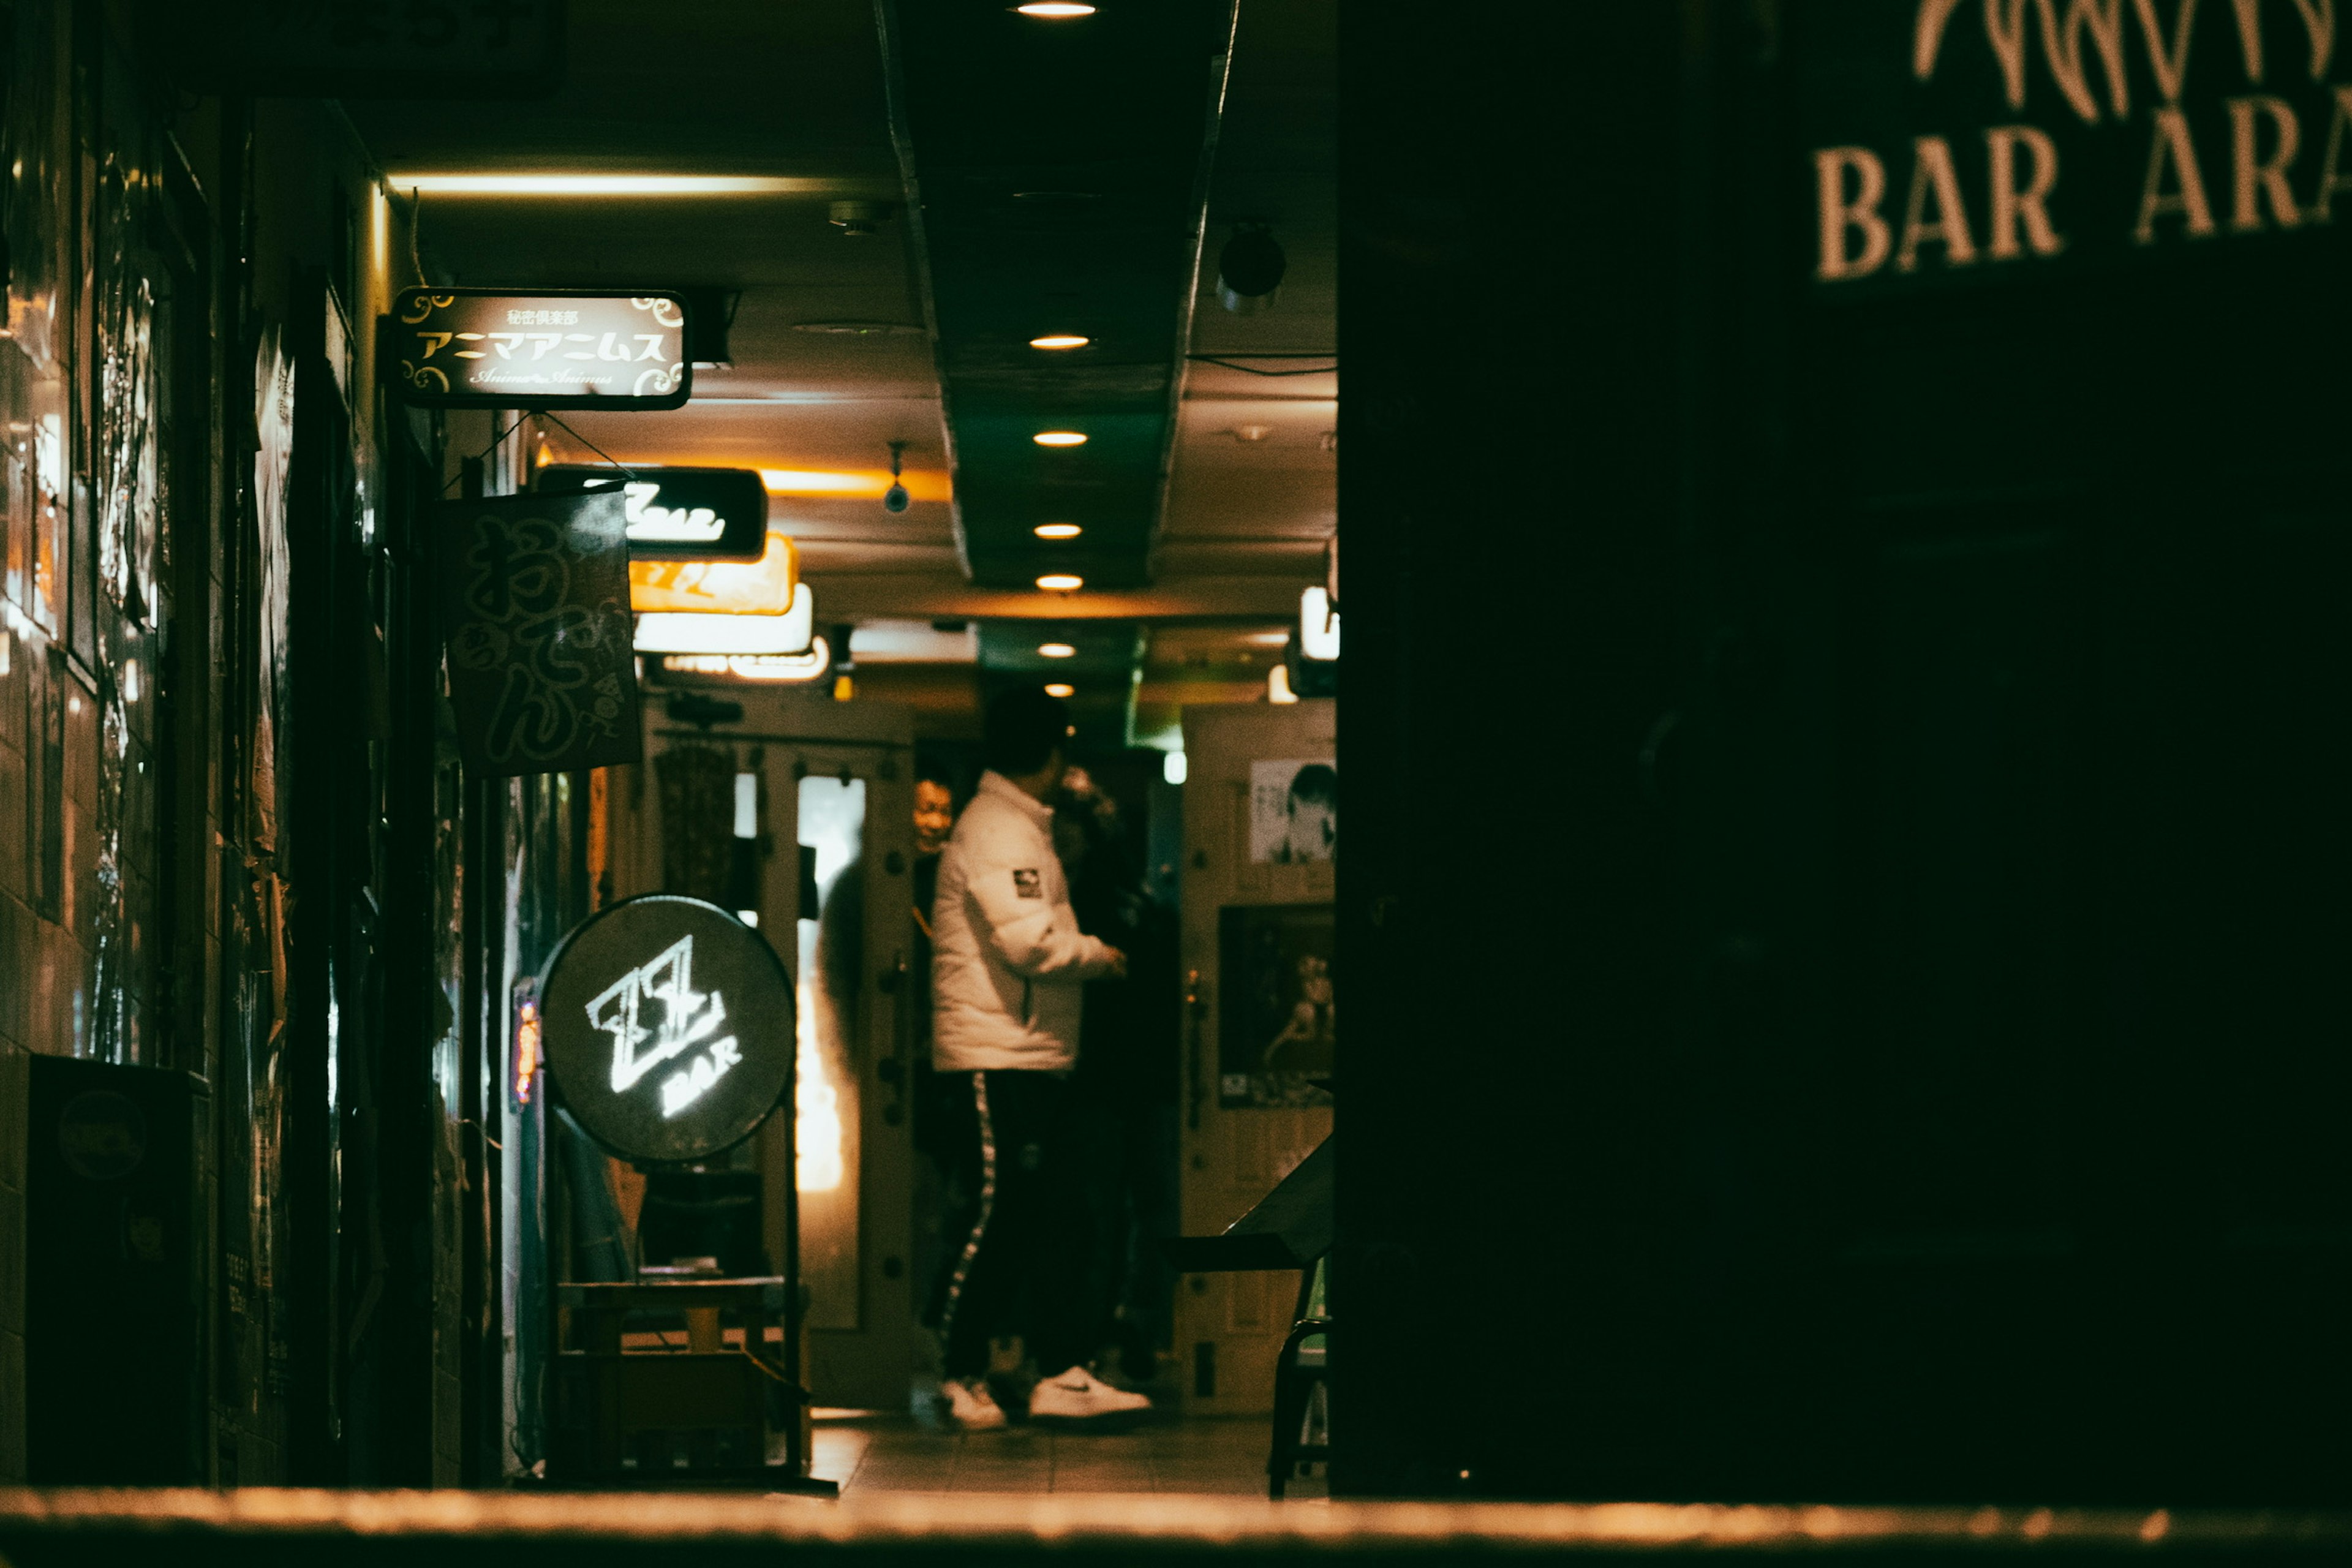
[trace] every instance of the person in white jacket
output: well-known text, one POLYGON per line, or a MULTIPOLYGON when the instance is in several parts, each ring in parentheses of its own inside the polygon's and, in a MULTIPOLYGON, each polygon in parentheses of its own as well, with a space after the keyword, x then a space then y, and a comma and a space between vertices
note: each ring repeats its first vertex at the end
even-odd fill
POLYGON ((1089 1232, 1074 1152, 1065 1131, 1085 981, 1125 973, 1124 954, 1078 929, 1052 839, 1052 801, 1062 780, 1069 717, 1062 702, 1033 688, 1002 694, 985 714, 985 771, 940 859, 932 917, 933 1067, 955 1090, 963 1155, 955 1185, 966 1238, 947 1279, 940 1319, 944 1345, 942 1392, 951 1418, 968 1430, 1003 1426, 1007 1420, 986 1383, 991 1340, 1021 1335, 1040 1369, 1068 1367, 1034 1385, 1027 1410, 1034 1422, 1094 1422, 1147 1410, 1148 1398, 1103 1384, 1086 1366, 1098 1326, 1077 1321, 1089 1232))

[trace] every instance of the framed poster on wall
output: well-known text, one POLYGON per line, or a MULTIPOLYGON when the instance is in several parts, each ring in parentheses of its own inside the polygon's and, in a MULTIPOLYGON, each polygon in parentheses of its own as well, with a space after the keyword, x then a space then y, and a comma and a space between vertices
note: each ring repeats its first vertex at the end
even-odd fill
POLYGON ((1325 1103, 1328 1099, 1317 1084, 1334 1074, 1336 1042, 1335 917, 1331 903, 1305 905, 1228 906, 1218 912, 1223 997, 1218 1018, 1218 1083, 1223 1106, 1293 1106, 1325 1103))

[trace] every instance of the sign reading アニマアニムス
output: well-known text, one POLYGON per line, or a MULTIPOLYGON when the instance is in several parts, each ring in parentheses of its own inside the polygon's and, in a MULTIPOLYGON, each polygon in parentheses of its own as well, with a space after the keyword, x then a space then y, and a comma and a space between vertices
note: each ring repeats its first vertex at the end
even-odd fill
POLYGON ((675 293, 621 295, 571 291, 520 292, 412 288, 394 297, 390 327, 391 372, 407 402, 422 406, 450 408, 595 408, 651 411, 678 408, 689 399, 691 374, 686 353, 686 301, 675 293))
POLYGON ((1895 283, 2028 276, 2092 266, 2160 260, 2185 249, 2325 243, 2352 187, 2352 16, 2332 0, 1811 0, 1787 11, 1807 170, 1809 272, 1824 289, 1865 291, 1895 283))
POLYGON ((714 1155, 749 1137, 784 1100, 795 1069, 796 1033, 793 989, 778 956, 760 934, 716 906, 678 895, 655 894, 621 901, 575 929, 552 957, 539 986, 547 1073, 566 1107, 593 1139, 621 1158, 646 1163, 688 1161, 714 1155))
POLYGON ((462 746, 469 766, 499 774, 570 771, 637 760, 642 752, 622 498, 609 492, 564 496, 523 496, 443 503, 436 564, 451 694, 462 746))

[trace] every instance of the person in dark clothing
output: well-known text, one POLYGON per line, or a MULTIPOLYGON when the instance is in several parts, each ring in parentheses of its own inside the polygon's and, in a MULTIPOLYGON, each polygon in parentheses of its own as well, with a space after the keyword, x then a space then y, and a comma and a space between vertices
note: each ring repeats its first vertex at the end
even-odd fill
POLYGON ((1177 1128, 1181 1002, 1177 918, 1147 892, 1139 842, 1125 827, 1115 801, 1074 768, 1057 796, 1055 837, 1081 931, 1118 946, 1129 955, 1129 978, 1118 984, 1091 984, 1086 988, 1078 1065, 1073 1078, 1070 1127, 1091 1237, 1077 1309, 1100 1353, 1097 1370, 1108 1370, 1113 1361, 1129 1380, 1150 1381, 1171 1335, 1174 1273, 1154 1243, 1179 1228, 1177 1128))

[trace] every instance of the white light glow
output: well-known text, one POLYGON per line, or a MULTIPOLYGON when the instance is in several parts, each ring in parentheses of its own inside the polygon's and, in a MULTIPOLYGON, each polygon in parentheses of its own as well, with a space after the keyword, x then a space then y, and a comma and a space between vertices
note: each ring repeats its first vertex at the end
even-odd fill
POLYGON ((741 772, 735 775, 733 837, 742 840, 755 839, 758 836, 758 774, 749 772, 741 772))
POLYGON ((668 654, 662 659, 662 668, 667 672, 731 676, 748 680, 802 682, 815 680, 830 668, 831 652, 824 637, 814 638, 808 653, 775 655, 668 654))
POLYGON ((1044 689, 1046 695, 1059 699, 1067 699, 1075 696, 1075 687, 1069 684, 1057 682, 1046 684, 1044 689))
POLYGON ((807 583, 796 584, 791 610, 782 615, 736 615, 688 612, 649 612, 637 616, 634 647, 637 651, 689 654, 793 655, 813 647, 814 597, 807 583))
POLYGON ((1081 0, 1029 0, 1014 8, 1020 14, 1034 17, 1053 19, 1065 19, 1081 17, 1095 14, 1097 7, 1081 0))
POLYGON ((1066 540, 1078 537, 1083 531, 1082 526, 1071 523, 1045 523, 1037 526, 1032 531, 1036 537, 1050 540, 1066 540))
POLYGON ((1042 446, 1055 447, 1070 447, 1085 444, 1088 438, 1085 434, 1074 431, 1053 430, 1039 432, 1033 436, 1033 442, 1042 446))
POLYGON ((1328 594, 1325 586, 1314 585, 1303 590, 1300 609, 1301 650, 1306 658, 1320 661, 1338 659, 1340 653, 1340 622, 1339 614, 1331 608, 1328 594))
POLYGON ((1084 587, 1084 579, 1078 575, 1068 574, 1047 574, 1035 578, 1035 584, 1038 589, 1049 592, 1075 592, 1084 587))
POLYGON ((1048 334, 1029 340, 1029 346, 1034 349, 1050 351, 1071 350, 1087 346, 1091 341, 1087 336, 1075 334, 1048 334))
POLYGON ((747 926, 756 929, 759 924, 759 915, 757 910, 748 910, 735 911, 738 918, 747 926))
POLYGON ((1163 754, 1163 782, 1172 785, 1184 784, 1188 776, 1188 761, 1186 753, 1181 750, 1169 752, 1163 754))
POLYGON ((824 190, 828 183, 815 179, 772 176, 458 173, 408 172, 387 174, 386 183, 394 191, 453 195, 658 196, 780 195, 824 190))
POLYGON ((1299 699, 1290 684, 1288 668, 1284 664, 1276 664, 1269 670, 1267 700, 1271 703, 1280 705, 1298 702, 1299 699))
POLYGON ((614 1049, 608 1081, 614 1094, 625 1093, 663 1063, 708 1044, 707 1048, 660 1081, 658 1090, 664 1118, 674 1117, 690 1106, 741 1059, 736 1035, 710 1040, 729 1016, 721 993, 695 991, 692 980, 693 939, 689 934, 666 949, 649 962, 628 971, 587 1004, 586 1012, 592 1026, 611 1036, 614 1049), (647 1001, 657 1004, 657 1018, 641 1019, 647 1001))
POLYGON ((1073 658, 1077 650, 1071 645, 1059 642, 1050 642, 1039 646, 1036 651, 1042 657, 1057 659, 1073 658))

